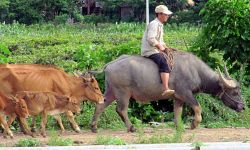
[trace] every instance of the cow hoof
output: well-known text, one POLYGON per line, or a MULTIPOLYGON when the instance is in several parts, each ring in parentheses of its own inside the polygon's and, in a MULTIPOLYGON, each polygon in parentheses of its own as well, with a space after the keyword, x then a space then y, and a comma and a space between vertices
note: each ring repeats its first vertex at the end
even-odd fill
POLYGON ((136 128, 133 126, 131 126, 128 130, 128 132, 133 132, 131 133, 136 132, 136 128))
POLYGON ((45 138, 46 138, 46 134, 45 133, 41 133, 41 135, 45 138))
POLYGON ((61 136, 64 132, 65 134, 65 130, 61 130, 60 132, 61 136))
MULTIPOLYGON (((31 132, 35 133, 36 132, 36 128, 31 128, 31 132)), ((26 133, 25 133, 23 134, 28 134, 26 133)))
POLYGON ((79 127, 76 127, 75 132, 80 133, 80 131, 81 131, 79 127))
POLYGON ((32 137, 35 138, 36 137, 34 133, 28 134, 32 137))

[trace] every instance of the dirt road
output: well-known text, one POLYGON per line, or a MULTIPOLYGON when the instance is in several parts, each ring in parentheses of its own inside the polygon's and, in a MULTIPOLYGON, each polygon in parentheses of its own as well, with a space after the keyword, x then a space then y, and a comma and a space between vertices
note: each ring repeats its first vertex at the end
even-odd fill
MULTIPOLYGON (((154 128, 143 128, 140 133, 127 133, 125 129, 117 131, 109 130, 101 130, 96 134, 86 130, 79 133, 72 132, 68 131, 64 133, 59 135, 60 137, 65 138, 69 138, 73 140, 76 145, 87 145, 96 144, 97 137, 115 137, 119 138, 123 140, 128 144, 136 143, 140 143, 139 138, 149 138, 153 136, 157 137, 160 136, 173 136, 173 129, 165 128, 158 129, 154 128)), ((196 141, 203 142, 226 142, 233 141, 250 142, 250 129, 244 128, 225 128, 213 129, 202 128, 193 130, 186 129, 183 135, 182 142, 198 142, 196 141)), ((5 139, 1 136, 0 144, 6 146, 14 146, 18 140, 25 138, 30 138, 29 136, 19 133, 15 133, 14 139, 5 139)), ((38 134, 36 138, 41 142, 44 147, 48 144, 49 136, 45 138, 38 134)))

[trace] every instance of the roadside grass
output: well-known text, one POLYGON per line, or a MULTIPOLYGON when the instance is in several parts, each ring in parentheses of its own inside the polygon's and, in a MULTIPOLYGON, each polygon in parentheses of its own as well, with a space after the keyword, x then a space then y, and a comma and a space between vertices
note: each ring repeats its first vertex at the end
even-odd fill
POLYGON ((50 135, 48 141, 48 145, 51 146, 72 146, 73 144, 73 140, 72 140, 68 138, 62 138, 58 136, 56 131, 50 131, 50 135))
POLYGON ((126 142, 122 139, 118 137, 106 136, 102 136, 98 135, 96 139, 95 144, 100 145, 126 145, 126 142))
POLYGON ((36 147, 41 145, 41 142, 39 140, 32 138, 23 138, 17 141, 19 142, 16 143, 16 147, 36 147))

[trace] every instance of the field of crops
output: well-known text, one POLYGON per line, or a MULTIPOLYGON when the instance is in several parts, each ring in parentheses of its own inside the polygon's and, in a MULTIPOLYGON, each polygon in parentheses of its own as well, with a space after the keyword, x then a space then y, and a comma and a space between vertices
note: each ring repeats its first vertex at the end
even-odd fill
MULTIPOLYGON (((145 24, 130 23, 108 24, 100 24, 96 26, 92 24, 61 25, 45 24, 36 24, 28 26, 16 23, 11 25, 0 24, 0 44, 8 48, 11 52, 9 59, 9 63, 23 63, 50 64, 58 66, 70 73, 78 70, 83 72, 89 69, 96 70, 101 70, 105 63, 115 59, 123 54, 140 54, 140 42, 145 28, 145 24)), ((223 105, 219 100, 204 94, 198 94, 197 98, 201 104, 203 109, 203 117, 202 126, 208 127, 249 126, 250 122, 250 118, 248 113, 238 114, 223 105)), ((185 24, 183 25, 165 25, 165 41, 169 46, 185 51, 192 51, 192 46, 200 31, 200 27, 185 24)), ((136 105, 130 107, 129 114, 133 122, 140 124, 142 119, 149 121, 160 121, 163 116, 166 122, 170 122, 170 126, 172 126, 173 112, 163 113, 154 110, 150 104, 144 105, 136 105), (143 116, 137 116, 133 114, 134 107, 140 108, 143 116), (155 117, 151 117, 153 113, 155 117)), ((115 111, 115 103, 102 115, 99 125, 103 128, 120 128, 124 126, 119 117, 115 111)), ((89 103, 85 103, 82 107, 82 113, 76 117, 81 128, 89 128, 89 124, 94 110, 93 104, 89 103)), ((183 118, 188 125, 192 117, 189 107, 185 107, 183 118)), ((249 88, 242 86, 242 93, 247 103, 249 103, 250 93, 249 88)), ((103 78, 103 74, 96 76, 99 82, 102 90, 104 90, 103 78)), ((48 128, 57 128, 54 124, 54 120, 50 119, 48 123, 48 128)), ((218 53, 211 55, 211 57, 222 59, 222 56, 218 53)), ((68 121, 64 121, 69 129, 68 121)))

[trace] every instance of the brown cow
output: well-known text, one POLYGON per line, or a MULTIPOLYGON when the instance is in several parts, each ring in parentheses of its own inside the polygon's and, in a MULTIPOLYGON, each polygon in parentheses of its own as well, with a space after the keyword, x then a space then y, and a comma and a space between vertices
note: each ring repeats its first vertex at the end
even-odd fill
MULTIPOLYGON (((0 64, 0 91, 9 94, 14 94, 19 91, 46 91, 55 92, 59 94, 68 96, 71 98, 75 99, 79 102, 87 99, 99 103, 103 103, 104 99, 97 82, 93 76, 81 76, 79 77, 75 76, 71 76, 66 73, 62 70, 58 68, 52 66, 48 66, 32 64, 0 64)), ((67 110, 66 115, 75 131, 80 131, 80 129, 76 123, 74 119, 73 113, 67 110)), ((56 117, 60 118, 60 116, 56 117)))
MULTIPOLYGON (((41 133, 45 138, 46 134, 45 131, 47 120, 47 115, 57 115, 65 112, 68 111, 80 113, 80 103, 77 101, 66 96, 63 96, 53 92, 36 92, 25 91, 21 92, 18 92, 15 96, 19 99, 24 99, 28 107, 29 113, 32 116, 36 116, 40 114, 42 114, 41 128, 41 133)), ((25 127, 25 132, 29 134, 29 135, 33 135, 32 134, 26 122, 23 125, 24 129, 25 127)), ((61 128, 62 127, 64 125, 60 124, 61 128)), ((13 117, 12 120, 14 120, 13 117)))
POLYGON ((6 139, 7 135, 7 134, 12 138, 13 138, 13 134, 9 128, 9 127, 13 121, 16 117, 17 116, 19 116, 21 118, 27 118, 28 116, 29 115, 27 106, 24 100, 22 99, 18 99, 12 96, 11 98, 10 98, 6 96, 1 92, 0 93, 0 123, 3 125, 4 129, 4 136, 6 139), (10 117, 10 118, 7 123, 5 119, 7 115, 8 116, 10 117))

